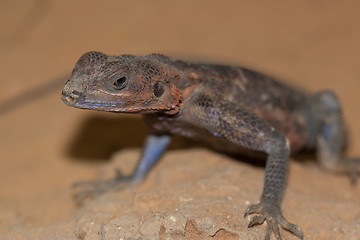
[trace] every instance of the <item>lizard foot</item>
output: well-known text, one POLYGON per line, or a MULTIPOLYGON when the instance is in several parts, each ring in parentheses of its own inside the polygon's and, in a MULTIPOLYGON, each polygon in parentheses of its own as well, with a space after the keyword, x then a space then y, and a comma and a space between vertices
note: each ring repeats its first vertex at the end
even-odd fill
POLYGON ((256 204, 249 206, 245 212, 244 217, 246 217, 251 214, 259 214, 252 218, 248 226, 248 228, 261 224, 266 220, 267 224, 265 240, 270 240, 271 233, 274 233, 277 240, 281 240, 280 230, 279 229, 279 225, 293 234, 297 236, 301 239, 303 239, 303 233, 301 229, 296 225, 289 222, 282 216, 280 208, 275 206, 272 204, 268 204, 260 202, 259 204, 256 204))
POLYGON ((345 171, 349 172, 349 175, 351 183, 354 185, 357 183, 357 179, 360 171, 360 158, 356 157, 348 157, 339 162, 347 169, 345 171))
POLYGON ((93 198, 100 195, 105 192, 111 190, 117 190, 122 189, 129 185, 133 182, 132 179, 132 175, 126 176, 122 174, 119 170, 116 170, 116 176, 113 178, 101 180, 79 181, 74 183, 72 187, 80 189, 74 194, 74 198, 76 202, 81 203, 86 199, 89 198, 93 198))

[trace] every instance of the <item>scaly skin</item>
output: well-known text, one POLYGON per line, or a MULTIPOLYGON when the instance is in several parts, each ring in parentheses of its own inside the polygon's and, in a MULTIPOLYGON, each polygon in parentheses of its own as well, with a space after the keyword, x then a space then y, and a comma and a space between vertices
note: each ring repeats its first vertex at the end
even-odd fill
POLYGON ((88 52, 81 57, 76 64, 71 77, 66 83, 62 95, 63 102, 73 107, 103 111, 134 113, 144 114, 145 119, 152 131, 147 140, 137 167, 131 175, 126 177, 119 174, 117 178, 91 184, 93 188, 80 194, 84 195, 103 192, 111 188, 118 188, 122 185, 141 181, 160 157, 170 142, 170 135, 177 134, 207 142, 215 148, 229 152, 254 151, 265 152, 267 156, 263 193, 258 204, 252 205, 245 211, 245 216, 256 213, 257 215, 249 222, 249 227, 268 221, 265 239, 270 239, 271 233, 275 233, 276 239, 281 239, 279 225, 302 239, 304 234, 298 226, 288 222, 282 215, 281 204, 285 185, 289 155, 305 148, 317 148, 319 162, 328 169, 340 172, 350 172, 359 170, 360 163, 359 159, 342 158, 341 154, 345 143, 341 109, 338 99, 332 91, 324 91, 311 95, 292 88, 251 70, 236 67, 190 63, 171 59, 162 55, 156 54, 141 57, 132 55, 110 56, 97 52, 88 52))

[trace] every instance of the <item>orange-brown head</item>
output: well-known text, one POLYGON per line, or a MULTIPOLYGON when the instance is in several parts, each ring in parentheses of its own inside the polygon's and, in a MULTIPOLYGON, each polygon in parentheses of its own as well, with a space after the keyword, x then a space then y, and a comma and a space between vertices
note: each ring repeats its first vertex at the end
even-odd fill
POLYGON ((109 56, 100 52, 87 52, 78 61, 75 66, 71 77, 65 84, 62 94, 62 99, 67 105, 79 108, 98 110, 102 111, 123 112, 131 113, 136 112, 143 113, 166 112, 173 114, 177 112, 181 99, 181 94, 174 84, 172 80, 163 69, 164 64, 157 60, 153 60, 148 57, 139 57, 131 55, 109 56))

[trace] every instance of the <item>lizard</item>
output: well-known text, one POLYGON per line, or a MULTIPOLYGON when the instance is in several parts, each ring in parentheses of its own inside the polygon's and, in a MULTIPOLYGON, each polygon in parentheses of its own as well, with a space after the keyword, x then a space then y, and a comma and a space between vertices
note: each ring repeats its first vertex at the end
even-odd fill
POLYGON ((301 239, 305 236, 300 227, 288 221, 282 214, 281 205, 286 182, 289 156, 303 149, 314 149, 319 163, 323 168, 339 173, 352 173, 359 170, 360 158, 343 157, 343 149, 346 143, 346 137, 341 105, 337 96, 332 90, 324 90, 314 93, 308 93, 283 83, 278 80, 249 69, 232 66, 194 63, 173 59, 160 54, 141 56, 128 55, 112 56, 93 51, 83 54, 77 62, 70 78, 66 81, 62 94, 62 99, 65 104, 76 108, 123 113, 133 113, 142 114, 151 131, 145 142, 140 159, 132 174, 125 176, 120 173, 114 178, 96 182, 82 182, 92 184, 89 191, 101 193, 124 184, 134 184, 142 181, 164 152, 171 141, 171 135, 179 135, 205 142, 217 149, 232 152, 260 152, 266 154, 265 176, 262 194, 259 203, 251 205, 245 210, 244 217, 255 214, 250 220, 248 227, 259 225, 266 221, 265 239, 269 240, 273 233, 277 240, 281 239, 280 226, 301 239))

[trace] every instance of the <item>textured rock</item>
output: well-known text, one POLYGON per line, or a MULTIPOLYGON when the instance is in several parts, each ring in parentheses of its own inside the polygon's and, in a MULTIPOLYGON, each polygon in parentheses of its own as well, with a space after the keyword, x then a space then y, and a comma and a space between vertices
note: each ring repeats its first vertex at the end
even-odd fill
MULTIPOLYGON (((247 230, 248 219, 243 218, 244 211, 249 203, 257 201, 261 192, 263 177, 263 168, 235 161, 223 155, 213 153, 207 150, 194 149, 192 150, 175 150, 165 155, 164 159, 154 170, 143 184, 119 191, 110 192, 88 202, 78 209, 77 217, 70 221, 46 227, 31 228, 15 227, 5 239, 31 239, 36 236, 42 239, 63 239, 71 236, 71 239, 155 239, 256 239, 263 238, 264 224, 247 230)), ((290 174, 283 206, 284 214, 290 221, 295 222, 303 228, 306 239, 329 239, 329 233, 333 239, 360 239, 360 209, 359 205, 360 197, 360 186, 351 186, 347 177, 330 175, 319 170, 315 164, 305 164, 292 161, 290 169, 290 174)), ((102 175, 112 175, 114 166, 123 166, 131 168, 139 151, 124 151, 113 157, 117 160, 102 169, 102 175)), ((284 239, 297 239, 283 229, 284 239)), ((18 226, 18 220, 13 220, 13 224, 18 226)), ((7 216, 15 215, 10 212, 7 216)))

